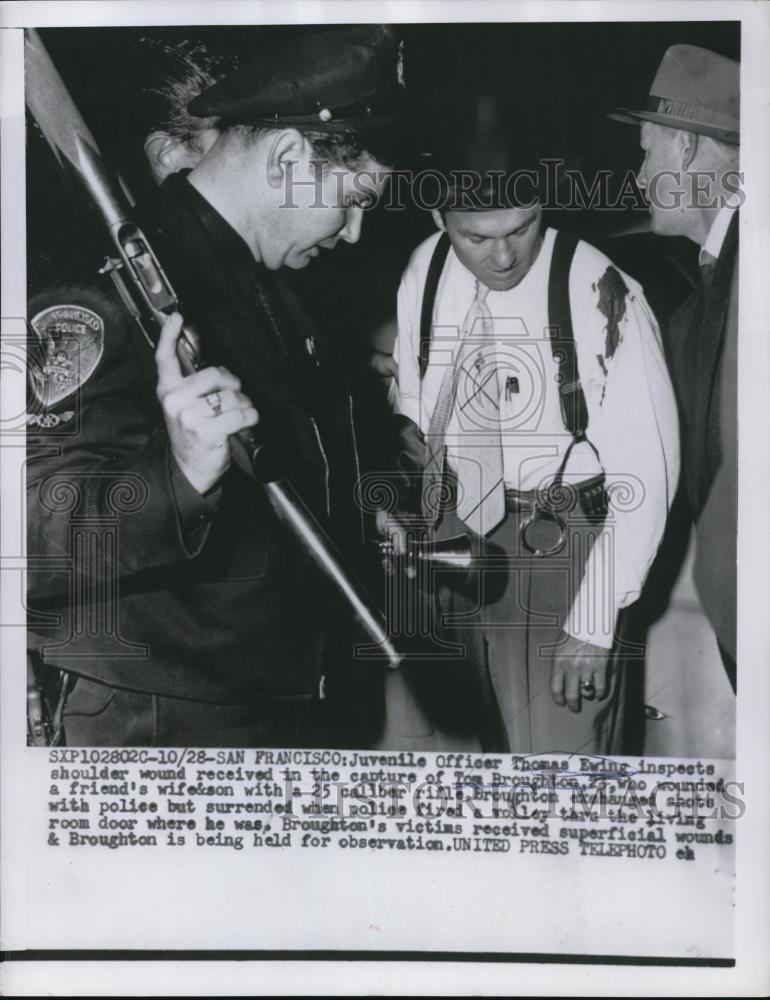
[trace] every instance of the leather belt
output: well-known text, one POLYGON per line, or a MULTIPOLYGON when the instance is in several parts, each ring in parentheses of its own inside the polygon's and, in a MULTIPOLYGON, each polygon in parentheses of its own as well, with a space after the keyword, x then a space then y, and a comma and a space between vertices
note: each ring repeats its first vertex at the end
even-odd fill
POLYGON ((604 495, 604 476, 600 474, 577 484, 563 483, 553 489, 557 495, 549 495, 549 487, 539 490, 519 491, 505 486, 505 509, 510 512, 523 511, 531 511, 537 507, 546 508, 550 507, 562 513, 567 513, 579 504, 583 507, 592 507, 596 501, 604 495))
POLYGON ((531 509, 537 503, 539 491, 535 490, 523 491, 518 491, 505 486, 505 506, 507 511, 512 512, 531 509))

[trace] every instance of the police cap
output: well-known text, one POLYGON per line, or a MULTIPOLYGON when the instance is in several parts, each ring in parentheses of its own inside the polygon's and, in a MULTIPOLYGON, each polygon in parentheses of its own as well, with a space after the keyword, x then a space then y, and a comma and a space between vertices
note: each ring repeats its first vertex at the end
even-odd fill
POLYGON ((328 132, 369 128, 393 122, 398 116, 399 85, 404 78, 393 29, 386 25, 355 25, 343 28, 305 33, 273 49, 243 67, 193 100, 187 109, 197 117, 220 117, 225 123, 273 126, 290 126, 328 132))

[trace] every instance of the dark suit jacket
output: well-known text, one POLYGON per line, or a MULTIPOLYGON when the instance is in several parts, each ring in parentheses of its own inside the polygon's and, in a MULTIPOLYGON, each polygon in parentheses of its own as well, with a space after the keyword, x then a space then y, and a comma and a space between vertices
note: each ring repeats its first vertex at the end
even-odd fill
POLYGON ((696 527, 697 541, 695 580, 698 593, 723 649, 735 660, 736 640, 737 425, 737 394, 738 216, 737 212, 731 223, 709 285, 694 291, 671 318, 668 346, 671 373, 679 402, 683 439, 683 479, 696 527))

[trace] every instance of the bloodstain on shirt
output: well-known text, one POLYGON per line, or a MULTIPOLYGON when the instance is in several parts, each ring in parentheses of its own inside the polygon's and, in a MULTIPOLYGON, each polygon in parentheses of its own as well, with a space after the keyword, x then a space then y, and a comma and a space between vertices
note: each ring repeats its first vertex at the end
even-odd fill
MULTIPOLYGON (((610 266, 596 284, 591 287, 599 292, 598 309, 606 319, 604 355, 597 355, 597 360, 606 378, 607 372, 606 361, 612 358, 621 340, 620 324, 626 313, 626 298, 629 291, 620 274, 614 267, 610 266)), ((602 392, 602 401, 605 396, 602 392)))

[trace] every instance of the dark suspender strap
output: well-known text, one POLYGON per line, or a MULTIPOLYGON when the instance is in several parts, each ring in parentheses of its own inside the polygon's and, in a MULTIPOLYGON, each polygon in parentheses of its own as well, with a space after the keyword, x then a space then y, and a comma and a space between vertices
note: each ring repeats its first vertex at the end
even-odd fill
POLYGON ((439 282, 450 246, 450 241, 447 233, 443 232, 434 249, 428 270, 423 295, 420 324, 419 373, 421 380, 424 376, 427 368, 432 334, 432 322, 433 310, 439 282))
POLYGON ((579 239, 572 234, 560 231, 556 234, 550 268, 548 298, 549 335, 554 359, 558 363, 560 402, 564 424, 575 440, 584 440, 588 421, 588 413, 579 375, 569 297, 569 278, 572 261, 579 239))

